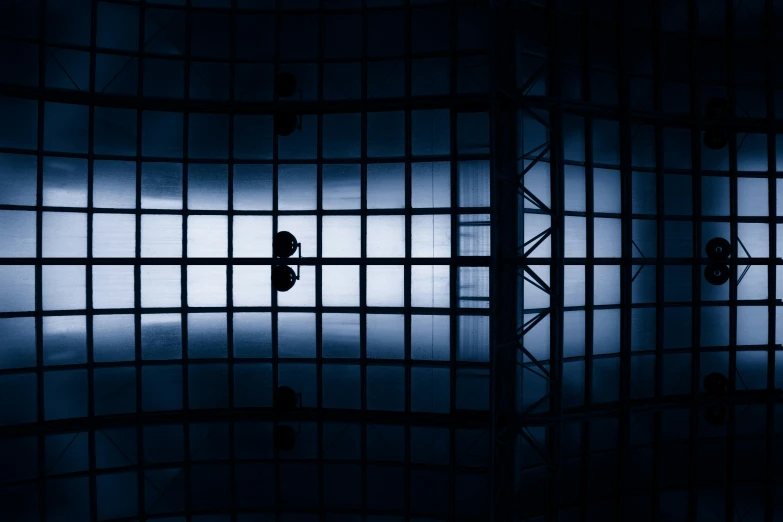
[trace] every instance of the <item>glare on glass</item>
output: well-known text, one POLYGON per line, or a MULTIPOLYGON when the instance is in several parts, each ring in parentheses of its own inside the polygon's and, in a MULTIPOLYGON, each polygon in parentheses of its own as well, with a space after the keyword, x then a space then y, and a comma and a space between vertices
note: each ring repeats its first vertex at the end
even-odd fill
POLYGON ((0 266, 0 286, 3 290, 3 299, 0 299, 0 312, 22 312, 35 310, 35 266, 4 265, 6 266, 0 266))
POLYGON ((141 253, 142 257, 182 257, 182 216, 176 215, 148 215, 146 214, 141 216, 141 253))
POLYGON ((60 266, 42 266, 42 304, 44 310, 76 310, 85 308, 86 298, 86 266, 60 266))
POLYGON ((198 307, 226 307, 226 266, 193 265, 187 267, 187 300, 189 306, 198 307))
POLYGON ((153 307, 181 307, 181 267, 173 265, 143 265, 141 268, 141 306, 146 308, 153 307))
POLYGON ((333 165, 329 164, 322 167, 322 207, 327 210, 358 209, 361 207, 361 166, 356 164, 333 165))
POLYGON ((93 292, 92 301, 93 307, 97 309, 120 308, 134 308, 134 266, 94 265, 92 269, 93 275, 93 292))
POLYGON ((361 218, 358 216, 323 216, 322 221, 323 236, 322 251, 322 257, 361 257, 361 218))
POLYGON ((233 178, 234 188, 233 206, 235 210, 272 210, 272 165, 250 165, 238 164, 234 166, 234 174, 233 178))
POLYGON ((136 208, 136 163, 129 161, 118 161, 94 160, 93 187, 93 206, 97 208, 136 208))
POLYGON ((87 362, 87 343, 86 316, 53 316, 43 318, 43 337, 44 365, 82 364, 87 362))
POLYGON ((400 163, 367 164, 367 209, 400 209, 405 207, 405 173, 404 164, 400 163))
POLYGON ((272 257, 272 246, 273 240, 272 227, 273 225, 272 216, 233 216, 233 257, 241 258, 244 257, 262 257, 267 258, 272 257))
POLYGON ((43 205, 61 207, 87 207, 87 161, 83 159, 60 158, 46 157, 44 161, 43 205))
POLYGON ((188 216, 188 234, 187 253, 188 257, 227 257, 228 227, 227 216, 188 216))
POLYGON ((322 301, 323 306, 357 306, 360 304, 359 299, 359 266, 355 265, 336 265, 334 266, 326 265, 322 267, 322 277, 321 281, 322 301))
MULTIPOLYGON (((287 231, 294 235, 301 244, 301 253, 302 257, 317 257, 317 239, 318 235, 317 220, 316 216, 309 215, 301 216, 279 216, 277 231, 287 231)), ((297 258, 299 254, 297 251, 297 258)))
POLYGON ((163 163, 147 162, 142 165, 142 193, 141 198, 142 208, 149 209, 182 209, 183 182, 182 165, 177 163, 163 163))
POLYGON ((396 258, 405 256, 405 216, 367 216, 367 257, 382 257, 396 258))
POLYGON ((278 208, 281 210, 314 210, 316 206, 317 191, 316 178, 317 169, 315 165, 284 164, 278 167, 278 208))
POLYGON ((366 301, 368 306, 396 307, 400 307, 404 305, 404 267, 401 265, 367 265, 366 301))
POLYGON ((93 217, 93 244, 92 257, 136 257, 136 216, 131 214, 103 214, 95 213, 93 217))
POLYGON ((233 306, 271 306, 271 269, 270 265, 235 265, 233 268, 233 306))

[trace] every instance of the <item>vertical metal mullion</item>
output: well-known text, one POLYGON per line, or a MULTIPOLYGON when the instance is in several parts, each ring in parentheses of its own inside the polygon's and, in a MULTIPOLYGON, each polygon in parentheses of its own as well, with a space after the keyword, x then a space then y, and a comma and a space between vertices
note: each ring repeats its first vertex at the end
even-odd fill
MULTIPOLYGON (((360 339, 360 393, 361 409, 363 413, 367 411, 367 302, 366 296, 367 282, 367 153, 368 128, 367 123, 368 116, 367 111, 363 110, 361 116, 361 153, 360 176, 361 238, 361 256, 362 262, 359 268, 360 339)), ((365 101, 367 97, 368 69, 367 59, 368 25, 368 15, 367 4, 369 0, 362 0, 362 50, 361 73, 361 100, 365 101)), ((361 507, 363 513, 367 511, 367 427, 365 423, 361 428, 361 507)))
MULTIPOLYGON (((278 308, 277 291, 271 287, 271 318, 272 360, 272 380, 273 390, 277 389, 279 382, 278 317, 278 308)), ((272 136, 273 149, 272 154, 272 170, 273 238, 278 231, 278 175, 279 171, 278 134, 273 131, 272 136)), ((274 452, 274 465, 275 519, 279 520, 281 516, 282 494, 280 483, 280 460, 279 451, 274 452)), ((274 73, 276 78, 280 71, 280 41, 281 17, 280 12, 275 12, 275 36, 274 73)), ((274 99, 278 100, 277 92, 273 93, 274 99)), ((274 268, 274 264, 269 268, 274 268)))
POLYGON ((769 235, 768 298, 770 302, 768 310, 768 347, 767 370, 767 389, 769 393, 766 406, 765 471, 764 491, 765 501, 765 522, 774 522, 774 460, 772 456, 775 449, 775 402, 772 398, 775 385, 776 329, 776 315, 777 303, 776 286, 777 272, 776 259, 781 253, 777 251, 777 213, 776 178, 777 153, 776 148, 776 135, 768 130, 774 128, 775 118, 775 66, 773 46, 774 30, 774 0, 765 0, 764 34, 765 48, 765 75, 766 101, 768 168, 768 219, 769 235))
MULTIPOLYGON (((412 197, 411 175, 412 137, 412 115, 411 111, 412 91, 411 80, 412 58, 412 7, 410 3, 406 3, 405 10, 405 98, 406 102, 405 115, 405 255, 404 276, 404 316, 405 366, 405 412, 410 414, 412 401, 411 340, 411 281, 411 219, 412 197)), ((411 519, 411 425, 405 425, 405 466, 404 479, 405 491, 405 514, 407 519, 411 519)))
MULTIPOLYGON (((235 379, 233 286, 233 263, 234 187, 234 169, 235 115, 234 110, 235 92, 236 46, 236 36, 237 0, 231 0, 230 25, 229 97, 229 101, 232 107, 229 117, 228 139, 229 145, 228 155, 229 159, 227 184, 228 184, 227 222, 228 246, 227 254, 228 260, 226 268, 226 302, 228 385, 229 409, 233 412, 235 408, 235 379)), ((229 436, 231 517, 232 522, 237 522, 237 494, 235 432, 235 423, 233 418, 228 422, 229 436)))
MULTIPOLYGON (((189 377, 188 326, 189 310, 187 296, 188 276, 187 272, 188 244, 188 220, 190 211, 188 203, 189 115, 189 108, 185 109, 183 116, 182 170, 183 174, 182 206, 183 210, 182 227, 182 253, 183 261, 181 267, 181 299, 182 377, 183 411, 188 412, 190 407, 189 398, 189 377)), ((185 503, 186 520, 190 520, 192 512, 191 474, 192 472, 190 436, 190 422, 185 418, 183 425, 185 503)), ((186 0, 185 13, 186 18, 185 29, 185 45, 184 100, 190 101, 190 92, 192 33, 193 14, 192 9, 192 0, 186 0)))
MULTIPOLYGON (((457 158, 459 154, 457 137, 458 113, 452 104, 450 112, 450 202, 452 210, 450 222, 451 238, 451 260, 457 260, 459 256, 458 199, 458 165, 457 158)), ((457 408, 457 364, 458 322, 460 317, 458 313, 458 290, 457 279, 460 268, 452 263, 449 269, 450 329, 450 377, 449 381, 450 393, 450 412, 455 415, 457 408)), ((450 12, 451 19, 450 66, 449 91, 451 96, 457 96, 457 57, 458 7, 456 3, 452 1, 450 12)), ((456 515, 456 430, 452 426, 449 430, 449 448, 450 452, 449 463, 449 518, 453 520, 456 515)))
MULTIPOLYGON (((95 417, 95 376, 93 325, 93 265, 84 266, 86 273, 86 308, 88 399, 88 416, 90 420, 90 426, 88 430, 89 486, 90 494, 90 514, 91 520, 98 520, 98 510, 96 464, 96 443, 95 438, 96 432, 93 421, 95 417)), ((93 188, 94 174, 94 132, 95 106, 91 103, 88 110, 89 116, 88 128, 87 195, 87 253, 88 263, 93 256, 93 218, 94 192, 93 188)), ((96 70, 97 24, 97 10, 98 2, 92 2, 91 9, 89 89, 90 94, 95 92, 96 70)))
MULTIPOLYGON (((34 269, 35 275, 35 318, 36 346, 37 422, 42 427, 45 419, 43 349, 42 280, 43 257, 42 253, 43 211, 43 180, 45 105, 42 98, 37 101, 37 137, 36 224, 36 264, 34 269)), ((39 518, 41 522, 46 522, 47 517, 46 488, 46 441, 43 428, 37 433, 37 446, 38 460, 37 464, 39 493, 39 518)), ((46 55, 47 48, 46 39, 46 22, 47 0, 40 0, 39 23, 39 35, 41 47, 39 51, 38 70, 38 81, 41 88, 45 85, 46 55)))
MULTIPOLYGON (((315 305, 316 309, 315 324, 316 350, 316 385, 317 407, 319 411, 323 406, 323 336, 322 332, 323 326, 322 266, 323 242, 323 115, 320 110, 317 115, 316 143, 317 151, 317 173, 316 177, 317 213, 316 217, 317 227, 317 239, 316 256, 319 261, 315 267, 315 305)), ((318 33, 317 37, 320 44, 318 49, 318 86, 317 99, 323 104, 324 68, 324 47, 323 42, 324 34, 325 16, 322 2, 319 2, 318 19, 318 33)), ((323 421, 318 421, 317 426, 318 444, 317 448, 318 492, 318 504, 322 518, 324 515, 324 471, 323 466, 324 454, 323 421)))
MULTIPOLYGON (((143 410, 142 377, 141 324, 141 245, 142 170, 142 110, 136 110, 136 156, 135 160, 136 172, 135 240, 134 293, 134 315, 136 402, 137 419, 136 428, 138 469, 137 476, 138 508, 138 516, 140 522, 147 520, 145 482, 143 425, 140 414, 143 410)), ((145 38, 146 8, 146 0, 143 0, 139 7, 139 52, 143 54, 145 38)), ((137 84, 137 92, 140 96, 143 88, 144 70, 144 62, 140 56, 139 61, 137 84)))
MULTIPOLYGON (((727 520, 733 520, 735 516, 735 480, 734 467, 736 416, 735 406, 729 406, 727 420, 726 462, 727 470, 725 515, 727 520)), ((729 326, 729 386, 731 390, 736 389, 737 358, 736 354, 737 338, 737 282, 739 265, 735 263, 730 272, 729 286, 729 309, 730 313, 729 326)), ((737 224, 737 206, 738 201, 737 186, 737 138, 735 132, 731 132, 729 136, 730 207, 730 238, 734 255, 738 257, 737 224)), ((734 0, 725 0, 724 5, 726 12, 726 42, 727 88, 729 105, 734 108, 736 99, 734 69, 734 0)), ((719 3, 717 9, 721 8, 719 3)), ((732 116, 737 117, 733 112, 732 116)))

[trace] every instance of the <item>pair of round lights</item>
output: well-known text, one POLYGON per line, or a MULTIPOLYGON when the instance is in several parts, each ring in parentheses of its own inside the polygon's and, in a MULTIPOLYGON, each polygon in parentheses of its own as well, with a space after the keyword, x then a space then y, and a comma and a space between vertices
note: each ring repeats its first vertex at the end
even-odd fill
POLYGON ((724 262, 732 255, 732 247, 728 240, 724 238, 717 237, 709 240, 706 246, 707 257, 710 259, 710 263, 706 266, 704 274, 706 281, 712 285, 719 286, 724 284, 730 279, 730 267, 724 262))
MULTIPOLYGON (((291 267, 286 265, 273 265, 271 272, 271 280, 273 288, 280 292, 285 292, 291 289, 299 278, 298 269, 296 274, 291 267)), ((294 235, 287 231, 281 231, 276 234, 273 240, 273 253, 275 257, 282 258, 289 258, 299 249, 301 258, 301 244, 298 243, 294 235)))

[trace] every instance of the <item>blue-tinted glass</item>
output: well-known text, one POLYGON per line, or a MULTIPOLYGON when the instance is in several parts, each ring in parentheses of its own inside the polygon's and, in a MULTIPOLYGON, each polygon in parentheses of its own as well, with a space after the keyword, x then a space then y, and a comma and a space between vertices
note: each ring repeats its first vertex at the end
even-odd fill
POLYGON ((404 359, 404 315, 373 314, 366 315, 367 327, 367 358, 390 359, 404 359))
POLYGON ((44 110, 44 148, 48 151, 78 153, 86 153, 88 144, 88 107, 77 105, 46 102, 44 110))
POLYGON ((189 138, 188 153, 189 157, 194 158, 223 159, 228 157, 228 133, 229 119, 227 115, 211 114, 191 114, 189 118, 189 138))
POLYGON ((400 307, 404 305, 404 267, 401 265, 368 265, 366 269, 366 275, 367 279, 366 288, 366 301, 368 306, 391 307, 400 307))
POLYGON ((489 362, 489 316, 460 316, 458 322, 458 334, 457 357, 460 360, 482 362, 489 362))
POLYGON ((272 257, 272 244, 273 240, 272 227, 272 216, 235 216, 233 219, 233 257, 272 257))
POLYGON ((196 307, 217 306, 221 307, 226 306, 226 266, 188 266, 187 297, 187 302, 188 306, 196 307))
POLYGON ((188 216, 188 238, 187 249, 188 257, 226 257, 227 253, 227 230, 228 222, 226 216, 188 216))
POLYGON ((393 60, 389 61, 368 62, 367 67, 367 94, 368 98, 398 98, 403 96, 405 92, 405 68, 402 60, 393 60))
MULTIPOLYGON (((142 154, 148 157, 162 157, 177 158, 182 156, 183 132, 183 121, 182 114, 177 113, 144 111, 142 118, 143 125, 142 154)), ((145 74, 145 78, 151 75, 145 74)))
MULTIPOLYGON (((182 408, 182 366, 154 366, 142 368, 142 410, 147 411, 177 410, 182 408)), ((145 452, 149 446, 145 443, 145 452)))
MULTIPOLYGON (((306 408, 317 406, 317 391, 316 368, 315 364, 304 364, 282 363, 278 365, 278 386, 288 386, 298 391, 301 395, 302 406, 306 408)), ((309 447, 300 444, 299 451, 300 454, 305 454, 314 459, 316 451, 314 447, 316 433, 311 428, 309 436, 310 442, 309 447)))
POLYGON ((87 207, 87 160, 66 158, 44 158, 44 190, 43 205, 49 207, 87 207))
POLYGON ((459 186, 459 203, 460 207, 490 207, 490 189, 489 162, 485 161, 462 161, 458 163, 459 186))
POLYGON ((322 321, 322 357, 351 358, 359 358, 359 315, 355 314, 323 314, 322 321))
POLYGON ((25 100, 13 98, 0 97, 0 111, 4 116, 4 125, 0 127, 0 146, 12 148, 35 149, 37 141, 37 133, 38 113, 37 102, 33 100, 25 100))
POLYGON ((125 5, 101 2, 98 6, 98 24, 97 45, 100 47, 120 50, 133 51, 138 50, 139 36, 138 31, 139 15, 137 7, 125 5))
POLYGON ((315 318, 314 314, 308 313, 279 313, 278 318, 278 353, 280 357, 315 357, 315 318))
POLYGON ((400 367, 382 366, 368 366, 366 372, 366 394, 367 408, 373 410, 383 410, 400 411, 404 410, 405 404, 405 375, 404 368, 400 367))
POLYGON ((416 307, 433 307, 448 308, 450 293, 449 286, 450 277, 449 279, 450 267, 445 265, 415 265, 411 267, 411 306, 416 307))
POLYGON ((56 510, 52 509, 47 510, 47 521, 51 518, 53 522, 65 522, 76 519, 89 519, 90 512, 89 479, 86 477, 68 477, 70 478, 56 479, 52 480, 47 486, 46 497, 46 502, 47 506, 52 506, 57 505, 59 509, 56 510), (51 517, 48 512, 53 512, 51 517))
POLYGON ((70 212, 43 212, 43 257, 87 257, 87 214, 70 212))
POLYGON ((182 209, 182 165, 174 163, 144 163, 142 173, 142 208, 177 209, 182 209))
POLYGON ((411 358, 417 360, 440 361, 448 361, 450 357, 450 316, 446 315, 431 316, 421 315, 412 315, 411 320, 411 358))
MULTIPOLYGON (((160 98, 181 98, 184 94, 184 62, 177 60, 145 59, 144 64, 144 79, 143 92, 145 96, 160 98)), ((179 143, 169 142, 172 147, 165 154, 153 153, 151 149, 147 149, 147 144, 154 145, 147 135, 147 130, 153 131, 149 126, 150 116, 145 111, 143 127, 145 135, 142 140, 145 155, 158 156, 181 155, 181 133, 179 143)), ((171 122, 176 119, 172 117, 171 122)), ((153 150, 161 150, 157 148, 153 150)))
POLYGON ((411 370, 411 410, 416 411, 438 413, 449 413, 450 405, 449 369, 443 368, 420 368, 416 367, 411 370))
POLYGON ((322 257, 338 257, 345 258, 361 256, 361 218, 358 216, 324 216, 322 219, 323 238, 322 243, 322 257))
POLYGON ((34 367, 36 363, 36 340, 35 319, 30 317, 0 319, 0 339, 4 340, 3 348, 0 352, 0 369, 34 367))
POLYGON ((137 114, 135 110, 111 108, 107 107, 95 107, 94 124, 94 145, 96 153, 127 156, 134 156, 136 152, 137 126, 137 114))
POLYGON ((360 154, 361 126, 361 114, 330 114, 323 116, 323 156, 326 158, 357 158, 360 154))
POLYGON ((234 165, 234 194, 233 205, 235 210, 272 210, 272 165, 234 165))
POLYGON ((43 339, 44 365, 82 364, 87 362, 87 341, 86 320, 85 316, 54 316, 43 318, 43 339))
POLYGON ((138 512, 138 477, 136 472, 121 473, 101 475, 97 477, 98 519, 103 520, 115 518, 127 518, 136 516, 138 512))
POLYGON ((36 257, 36 213, 29 211, 10 211, 0 210, 0 257, 36 257))
POLYGON ((361 206, 361 188, 360 181, 361 169, 359 164, 351 164, 349 165, 323 165, 322 170, 322 188, 323 192, 322 205, 323 209, 359 209, 361 206))
POLYGON ((238 358, 247 357, 259 358, 272 356, 272 347, 271 343, 272 337, 271 313, 236 313, 233 318, 234 336, 234 356, 238 358))
POLYGON ((490 400, 490 386, 489 373, 487 370, 475 369, 457 369, 456 409, 485 410, 489 408, 490 400))
POLYGON ((88 46, 90 42, 91 2, 87 0, 52 0, 46 7, 47 22, 46 27, 46 37, 49 42, 53 42, 88 46))
POLYGON ((93 219, 93 257, 135 257, 136 247, 136 217, 131 214, 94 214, 93 219))
POLYGON ((317 199, 316 165, 280 165, 278 175, 278 208, 281 210, 315 210, 317 199))
POLYGON ((344 265, 330 266, 322 266, 322 280, 321 284, 322 300, 323 306, 359 306, 359 266, 344 265))
POLYGON ((360 367, 357 365, 335 365, 325 364, 322 369, 323 375, 323 406, 326 408, 357 409, 361 407, 360 367))
POLYGON ((449 128, 450 116, 448 110, 420 110, 416 111, 412 111, 412 153, 415 155, 444 155, 450 153, 450 132, 449 128))
POLYGON ((0 266, 0 288, 3 288, 4 297, 0 302, 0 312, 18 312, 35 310, 35 267, 29 266, 5 265, 7 266, 0 266))
POLYGON ((0 425, 6 425, 32 422, 36 420, 37 414, 37 378, 35 373, 26 373, 24 374, 10 374, 0 376, 0 398, 5 406, 0 409, 0 425))
POLYGON ((228 203, 228 169, 226 165, 197 164, 189 164, 188 169, 188 208, 202 210, 226 210, 228 203))
POLYGON ((96 160, 94 164, 93 193, 93 206, 99 208, 136 208, 136 166, 135 162, 96 160))
POLYGON ((234 119, 234 157, 244 159, 272 159, 272 147, 273 125, 272 117, 264 115, 236 115, 234 119))
POLYGON ((66 371, 51 371, 44 374, 44 412, 45 420, 53 420, 87 416, 87 370, 68 370, 66 371))
POLYGON ((189 380, 188 384, 189 388, 189 408, 205 408, 209 409, 226 408, 228 405, 228 367, 224 364, 190 364, 188 368, 189 380))
POLYGON ((450 185, 451 174, 449 162, 429 162, 425 163, 412 163, 412 208, 432 208, 449 207, 451 202, 450 185))
POLYGON ((135 327, 133 315, 96 315, 93 319, 93 345, 94 361, 99 362, 108 362, 131 361, 135 359, 135 327))
POLYGON ((42 304, 44 310, 76 310, 85 308, 86 298, 86 266, 45 265, 42 269, 42 304))
POLYGON ((450 73, 449 75, 450 64, 448 58, 429 58, 412 60, 412 66, 411 70, 412 80, 412 96, 427 96, 448 94, 450 89, 450 73))
POLYGON ((181 426, 173 425, 169 425, 159 426, 152 425, 143 427, 144 451, 144 461, 147 463, 160 463, 181 461, 184 456, 183 440, 184 438, 184 431, 181 426))
POLYGON ((451 217, 448 215, 414 215, 411 220, 412 233, 411 236, 411 255, 414 257, 440 257, 447 258, 451 256, 451 217))
POLYGON ((200 313, 196 314, 188 314, 188 356, 191 359, 204 358, 225 358, 227 355, 227 330, 226 315, 221 313, 200 313))
POLYGON ((33 155, 8 154, 0 153, 0 204, 19 205, 35 205, 37 190, 37 158, 33 155))
POLYGON ((267 407, 272 405, 272 368, 271 364, 235 364, 234 369, 234 404, 238 407, 267 407))
POLYGON ((92 301, 93 307, 97 309, 120 308, 134 308, 134 266, 97 265, 92 267, 93 275, 93 292, 92 301))
POLYGON ((269 306, 271 303, 271 269, 269 265, 253 266, 237 265, 233 267, 233 302, 234 306, 269 306))
POLYGON ((323 100, 355 100, 361 98, 361 65, 357 63, 325 63, 323 75, 323 100))
POLYGON ((136 373, 134 367, 125 367, 121 368, 97 368, 94 373, 95 399, 95 413, 99 415, 133 413, 136 409, 136 373))
POLYGON ((141 237, 142 241, 141 252, 142 257, 182 257, 182 216, 174 215, 154 215, 144 214, 141 219, 141 237))
POLYGON ((116 428, 97 431, 95 435, 96 455, 96 464, 97 468, 111 468, 138 464, 138 459, 136 433, 136 428, 116 428))
POLYGON ((288 136, 278 136, 278 155, 280 159, 315 159, 317 151, 317 117, 310 115, 305 115, 300 118, 301 128, 288 136))
POLYGON ((97 54, 96 59, 96 91, 110 94, 137 95, 138 89, 138 59, 125 56, 109 54, 97 54))
POLYGON ((142 357, 146 360, 165 360, 182 358, 182 330, 180 314, 146 314, 141 316, 141 333, 142 357))

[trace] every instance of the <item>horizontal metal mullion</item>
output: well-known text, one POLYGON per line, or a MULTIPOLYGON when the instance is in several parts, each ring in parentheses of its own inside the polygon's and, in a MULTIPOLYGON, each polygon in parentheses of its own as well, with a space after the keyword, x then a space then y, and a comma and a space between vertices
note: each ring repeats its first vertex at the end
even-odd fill
POLYGON ((338 258, 290 258, 286 259, 276 258, 200 258, 196 257, 158 258, 47 258, 40 259, 32 258, 0 258, 0 265, 83 265, 87 266, 102 265, 212 265, 220 266, 231 265, 284 265, 293 266, 300 265, 305 266, 328 265, 443 265, 488 267, 491 259, 487 256, 466 256, 458 258, 338 258))

